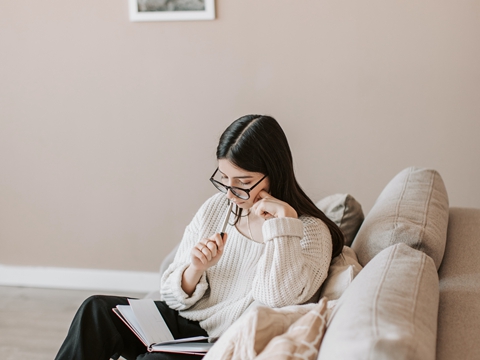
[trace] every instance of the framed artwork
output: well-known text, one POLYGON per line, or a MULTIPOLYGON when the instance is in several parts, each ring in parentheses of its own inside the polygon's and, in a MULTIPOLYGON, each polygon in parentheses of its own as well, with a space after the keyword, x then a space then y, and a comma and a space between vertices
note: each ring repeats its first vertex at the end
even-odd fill
POLYGON ((215 17, 215 0, 129 0, 129 15, 131 21, 168 21, 191 20, 213 20, 215 17))

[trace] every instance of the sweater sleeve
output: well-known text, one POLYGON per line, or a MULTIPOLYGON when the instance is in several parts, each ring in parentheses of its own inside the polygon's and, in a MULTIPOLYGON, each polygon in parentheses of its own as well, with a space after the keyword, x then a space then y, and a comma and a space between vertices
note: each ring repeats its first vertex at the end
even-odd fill
POLYGON ((162 285, 160 291, 162 300, 166 302, 169 307, 175 310, 179 311, 188 309, 203 297, 208 288, 208 283, 206 277, 206 273, 203 274, 194 291, 191 296, 184 292, 181 285, 182 281, 183 273, 190 264, 190 251, 196 242, 195 240, 195 233, 187 228, 174 260, 164 273, 161 282, 162 285))
POLYGON ((218 196, 214 196, 205 202, 187 227, 173 262, 167 269, 162 276, 160 293, 162 298, 170 308, 179 311, 188 309, 198 302, 208 290, 209 286, 205 271, 191 296, 184 292, 181 285, 183 273, 189 265, 191 261, 191 250, 199 240, 210 235, 215 232, 218 220, 213 214, 217 214, 221 213, 221 208, 225 206, 218 196))
POLYGON ((253 294, 255 299, 271 307, 281 307, 289 305, 304 303, 312 297, 327 277, 332 251, 332 239, 328 227, 319 219, 304 216, 299 219, 291 218, 282 218, 272 219, 265 222, 262 229, 265 243, 265 251, 259 263, 253 285, 253 294))

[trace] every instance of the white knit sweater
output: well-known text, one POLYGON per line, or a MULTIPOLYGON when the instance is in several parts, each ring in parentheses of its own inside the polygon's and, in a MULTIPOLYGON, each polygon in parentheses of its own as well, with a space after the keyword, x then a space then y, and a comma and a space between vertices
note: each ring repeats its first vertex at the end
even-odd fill
POLYGON ((319 219, 303 215, 299 219, 289 218, 276 218, 265 221, 262 228, 264 243, 255 242, 242 235, 234 226, 227 226, 228 239, 222 256, 218 263, 205 272, 190 297, 181 289, 182 274, 190 263, 190 252, 194 245, 200 240, 220 231, 228 205, 225 194, 216 194, 204 203, 188 226, 174 260, 162 277, 161 295, 163 300, 173 309, 178 310, 182 317, 199 322, 201 327, 212 337, 219 337, 255 300, 271 307, 279 307, 304 303, 311 298, 327 276, 332 252, 332 240, 328 227, 319 219))

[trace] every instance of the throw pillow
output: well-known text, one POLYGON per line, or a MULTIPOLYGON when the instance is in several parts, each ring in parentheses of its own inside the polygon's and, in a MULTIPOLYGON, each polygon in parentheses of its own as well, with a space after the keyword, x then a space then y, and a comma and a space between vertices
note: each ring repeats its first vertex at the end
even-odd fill
POLYGON ((449 208, 448 197, 443 180, 437 171, 429 169, 410 167, 397 174, 387 185, 366 217, 354 240, 352 247, 358 257, 359 262, 364 266, 382 250, 394 244, 404 243, 415 249, 423 251, 433 259, 438 270, 443 258, 445 248, 448 222, 448 214, 449 208))
POLYGON ((435 360, 438 306, 439 302, 439 282, 435 265, 430 257, 401 243, 385 249, 366 265, 338 301, 332 314, 319 352, 318 360, 335 359, 386 359, 435 360))
POLYGON ((337 225, 343 233, 345 238, 345 245, 350 246, 354 238, 364 219, 364 214, 360 203, 354 199, 350 194, 334 194, 324 198, 316 203, 316 206, 325 213, 325 215, 337 225))
POLYGON ((325 332, 326 324, 327 302, 326 298, 322 298, 320 302, 309 312, 303 316, 290 326, 286 333, 277 336, 272 339, 265 348, 254 360, 292 360, 296 359, 311 360, 315 360, 318 354, 318 350, 322 339, 325 332))
POLYGON ((320 298, 326 297, 330 300, 335 300, 339 298, 347 288, 363 267, 358 262, 356 254, 351 248, 344 246, 342 253, 332 260, 329 270, 328 275, 321 288, 320 298))

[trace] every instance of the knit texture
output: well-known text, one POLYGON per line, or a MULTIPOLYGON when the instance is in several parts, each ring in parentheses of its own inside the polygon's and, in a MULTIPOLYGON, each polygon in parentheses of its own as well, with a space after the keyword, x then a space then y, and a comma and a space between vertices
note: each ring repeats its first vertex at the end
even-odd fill
POLYGON ((304 303, 312 297, 327 277, 332 251, 332 240, 328 227, 319 219, 303 215, 299 219, 289 218, 272 219, 265 221, 262 228, 264 243, 254 242, 243 235, 233 226, 229 225, 226 230, 228 237, 222 257, 217 264, 206 271, 198 283, 192 296, 188 296, 181 288, 182 274, 191 262, 190 254, 191 250, 197 242, 219 231, 228 207, 228 202, 224 194, 216 194, 204 203, 186 229, 182 240, 173 262, 163 274, 161 292, 162 299, 173 309, 178 310, 182 317, 199 322, 201 327, 212 337, 218 337, 255 301, 273 308, 304 303))

